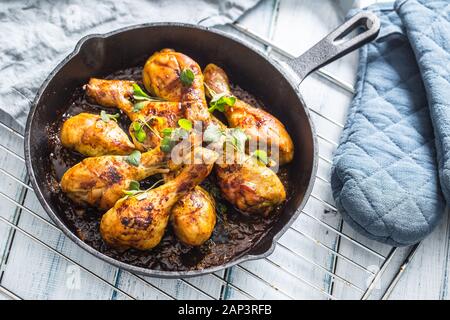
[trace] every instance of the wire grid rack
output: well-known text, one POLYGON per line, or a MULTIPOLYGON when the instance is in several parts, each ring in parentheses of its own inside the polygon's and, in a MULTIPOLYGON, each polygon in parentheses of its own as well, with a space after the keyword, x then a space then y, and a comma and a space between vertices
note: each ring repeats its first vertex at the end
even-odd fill
MULTIPOLYGON (((285 255, 274 254, 263 260, 271 269, 274 279, 255 267, 257 261, 235 266, 223 272, 207 275, 221 286, 219 293, 212 293, 204 288, 198 282, 191 279, 180 279, 174 280, 184 286, 185 290, 192 290, 204 299, 232 299, 237 297, 247 299, 257 299, 261 297, 249 288, 249 283, 254 287, 276 292, 276 298, 293 299, 314 297, 333 300, 349 298, 368 299, 387 299, 416 252, 420 244, 404 249, 391 247, 383 254, 372 247, 373 242, 357 240, 355 236, 345 230, 345 224, 337 213, 338 223, 334 225, 304 209, 301 216, 303 220, 299 223, 306 223, 310 226, 323 228, 325 237, 311 236, 296 223, 290 229, 289 242, 277 242, 277 248, 283 251, 285 255), (277 284, 276 277, 287 277, 293 283, 301 283, 310 294, 298 295, 284 285, 277 284), (307 243, 308 252, 321 252, 328 258, 326 264, 314 255, 310 256, 304 249, 296 249, 290 244, 299 242, 307 243), (348 265, 364 274, 365 282, 357 281, 353 272, 340 272, 338 263, 348 265), (283 263, 286 255, 303 265, 301 269, 290 268, 283 263), (327 280, 316 281, 313 275, 318 272, 327 280), (325 238, 331 234, 336 240, 331 246, 325 238), (236 279, 230 276, 232 272, 242 274, 236 279), (346 243, 347 250, 341 250, 342 242, 346 243), (353 250, 364 253, 359 255, 353 254, 353 250), (367 265, 367 261, 378 261, 374 264, 367 265), (388 280, 381 281, 387 274, 388 280), (231 296, 230 291, 237 293, 231 296), (376 295, 372 295, 374 291, 378 291, 376 295)), ((12 299, 26 299, 5 286, 2 281, 15 236, 19 234, 29 241, 33 242, 66 261, 77 266, 91 277, 127 299, 137 299, 132 293, 128 292, 115 281, 111 281, 91 268, 84 266, 62 250, 20 225, 19 221, 24 214, 34 217, 37 221, 61 232, 49 219, 26 205, 25 200, 26 195, 34 192, 25 174, 13 173, 5 167, 0 167, 0 180, 10 180, 18 189, 15 196, 9 196, 10 190, 0 190, 0 203, 7 203, 13 206, 15 212, 7 218, 0 215, 0 224, 7 227, 8 232, 0 233, 0 240, 5 243, 5 251, 0 260, 0 295, 12 299)), ((0 134, 13 136, 14 146, 4 143, 0 144, 0 156, 9 158, 22 165, 25 173, 24 159, 22 155, 23 143, 23 133, 11 127, 0 121, 0 134)), ((234 29, 264 45, 267 53, 273 52, 290 59, 289 54, 267 39, 236 23, 231 25, 234 29)), ((154 283, 148 278, 122 270, 117 272, 128 273, 130 277, 155 291, 160 299, 178 299, 177 295, 164 289, 164 287, 154 283)), ((317 74, 333 85, 353 94, 353 87, 332 74, 320 69, 317 74)), ((338 213, 331 201, 313 192, 309 201, 315 201, 322 206, 326 212, 338 213)), ((319 117, 333 125, 342 129, 343 125, 320 113, 309 109, 319 117)), ((320 139, 336 148, 336 143, 318 134, 320 139)), ((329 186, 329 180, 318 174, 317 179, 329 186)), ((320 153, 320 160, 331 165, 331 160, 320 153)))

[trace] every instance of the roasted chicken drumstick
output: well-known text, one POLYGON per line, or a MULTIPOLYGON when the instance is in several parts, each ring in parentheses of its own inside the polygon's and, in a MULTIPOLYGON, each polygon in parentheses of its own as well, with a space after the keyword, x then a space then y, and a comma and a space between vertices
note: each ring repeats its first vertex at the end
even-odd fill
POLYGON ((120 127, 116 121, 110 120, 105 121, 98 115, 87 113, 81 113, 69 118, 63 123, 60 134, 61 144, 67 148, 72 149, 84 155, 89 156, 116 155, 126 155, 132 152, 135 148, 134 144, 130 141, 126 133, 120 127))
POLYGON ((118 199, 124 196, 124 190, 128 189, 132 180, 139 181, 158 173, 166 173, 169 171, 165 163, 165 154, 157 148, 142 154, 138 163, 135 160, 131 161, 129 156, 108 156, 90 157, 85 159, 65 172, 60 183, 62 190, 75 202, 82 204, 98 207, 99 209, 106 210, 112 207, 118 199))
MULTIPOLYGON (((234 128, 238 127, 244 130, 247 136, 257 144, 265 144, 267 141, 267 150, 271 150, 271 146, 275 150, 279 150, 279 163, 282 165, 288 163, 293 160, 294 150, 293 143, 284 125, 276 118, 267 112, 259 108, 254 107, 239 99, 236 99, 234 105, 225 108, 224 113, 230 127, 234 128)), ((208 64, 204 70, 204 79, 205 83, 210 90, 205 90, 209 96, 213 93, 220 94, 232 95, 227 75, 224 70, 214 64, 208 64)))
POLYGON ((120 248, 134 248, 142 250, 147 250, 153 248, 161 241, 168 223, 170 214, 175 204, 185 195, 191 191, 207 177, 210 173, 217 156, 216 152, 203 148, 196 148, 193 152, 195 160, 190 164, 187 164, 176 178, 155 189, 148 190, 137 196, 126 197, 116 202, 115 206, 103 215, 100 226, 101 235, 106 242, 112 246, 120 248))
POLYGON ((240 211, 246 214, 257 214, 267 216, 274 208, 282 203, 286 200, 286 192, 284 187, 277 175, 270 169, 254 158, 246 155, 241 155, 242 159, 234 164, 230 164, 231 159, 224 163, 217 162, 215 169, 219 186, 225 198, 240 211))
POLYGON ((211 120, 207 107, 204 90, 203 75, 200 66, 192 59, 188 56, 170 49, 165 49, 154 53, 147 61, 143 70, 143 80, 146 89, 153 94, 168 101, 182 102, 186 104, 186 118, 195 121, 201 121, 207 123, 211 120), (191 72, 192 80, 190 84, 183 83, 182 78, 186 72, 191 72))

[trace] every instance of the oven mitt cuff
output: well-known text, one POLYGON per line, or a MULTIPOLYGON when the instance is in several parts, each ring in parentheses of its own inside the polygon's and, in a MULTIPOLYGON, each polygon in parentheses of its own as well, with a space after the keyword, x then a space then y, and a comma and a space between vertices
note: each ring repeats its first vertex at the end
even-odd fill
POLYGON ((411 245, 421 240, 431 232, 442 217, 445 206, 439 185, 433 129, 431 122, 425 90, 417 63, 399 17, 391 5, 368 8, 381 18, 381 31, 377 40, 363 47, 360 51, 360 59, 355 97, 350 107, 347 121, 338 147, 334 156, 331 174, 331 186, 336 205, 346 222, 359 232, 372 239, 395 246, 411 245))

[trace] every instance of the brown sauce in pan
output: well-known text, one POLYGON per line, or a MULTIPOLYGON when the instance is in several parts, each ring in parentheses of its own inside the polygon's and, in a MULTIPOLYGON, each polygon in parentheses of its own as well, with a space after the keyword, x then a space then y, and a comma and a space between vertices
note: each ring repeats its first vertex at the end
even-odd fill
MULTIPOLYGON (((278 208, 266 218, 245 216, 237 211, 226 201, 221 198, 219 189, 217 188, 212 174, 201 185, 216 198, 218 210, 217 215, 217 222, 212 237, 200 247, 193 247, 187 246, 178 241, 173 232, 170 223, 161 244, 149 251, 140 251, 132 249, 120 251, 110 247, 102 240, 99 230, 99 225, 102 213, 96 209, 79 207, 69 200, 59 188, 55 185, 55 195, 58 199, 60 216, 74 233, 87 244, 99 251, 115 259, 134 266, 167 271, 182 271, 202 269, 221 265, 242 255, 254 246, 264 235, 270 231, 282 209, 278 208)), ((51 156, 54 173, 58 182, 66 170, 83 159, 81 155, 62 147, 59 138, 59 129, 63 121, 67 118, 82 112, 99 113, 102 109, 110 113, 115 113, 117 109, 103 108, 87 101, 83 89, 79 88, 74 93, 71 101, 61 119, 49 128, 51 149, 53 150, 51 156)), ((131 79, 140 82, 142 68, 131 68, 109 75, 110 79, 131 79)), ((259 101, 237 86, 233 86, 233 92, 236 96, 250 104, 256 106, 263 107, 259 101)), ((278 174, 286 189, 287 195, 291 194, 288 178, 288 165, 279 169, 278 174)), ((121 113, 120 124, 124 130, 128 132, 129 119, 121 113)), ((159 177, 151 177, 141 182, 142 188, 150 185, 159 177)))

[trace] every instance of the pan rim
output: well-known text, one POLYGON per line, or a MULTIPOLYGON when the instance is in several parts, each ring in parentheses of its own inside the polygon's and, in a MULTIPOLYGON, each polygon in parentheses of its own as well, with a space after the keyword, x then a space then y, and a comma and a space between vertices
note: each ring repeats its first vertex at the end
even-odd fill
POLYGON ((233 266, 243 262, 248 261, 266 258, 275 250, 276 244, 279 239, 295 221, 302 211, 310 197, 315 182, 318 165, 318 144, 316 131, 309 110, 302 97, 298 89, 298 84, 295 84, 290 75, 275 61, 268 57, 259 49, 250 44, 245 42, 237 37, 220 30, 193 24, 186 23, 166 22, 156 22, 154 23, 146 23, 129 26, 101 34, 96 33, 87 35, 80 39, 77 43, 73 51, 66 56, 49 74, 40 87, 33 101, 32 106, 28 115, 25 129, 24 150, 26 166, 31 183, 37 197, 41 205, 52 220, 63 233, 80 247, 91 254, 114 266, 142 275, 161 278, 185 278, 199 276, 219 271, 233 266), (288 221, 271 239, 271 245, 265 252, 255 255, 245 254, 224 264, 203 269, 183 271, 170 271, 158 270, 135 266, 115 259, 95 249, 83 241, 74 234, 50 206, 46 200, 38 184, 31 159, 30 136, 31 127, 38 104, 52 79, 65 65, 81 51, 84 43, 93 38, 100 38, 105 39, 111 36, 128 31, 144 28, 153 28, 155 27, 177 27, 195 29, 213 33, 231 40, 245 47, 260 56, 283 76, 295 92, 304 110, 311 130, 313 147, 313 159, 311 175, 306 189, 302 201, 288 221))

